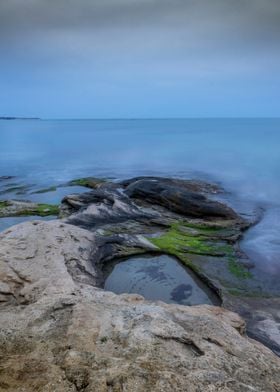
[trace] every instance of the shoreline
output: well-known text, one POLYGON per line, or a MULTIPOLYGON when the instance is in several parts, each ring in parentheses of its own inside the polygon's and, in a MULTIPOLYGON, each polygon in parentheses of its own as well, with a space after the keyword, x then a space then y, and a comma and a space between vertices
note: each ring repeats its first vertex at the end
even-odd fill
POLYGON ((47 222, 37 220, 16 225, 0 233, 0 316, 2 323, 0 334, 0 345, 3 358, 1 365, 0 386, 14 390, 53 390, 54 386, 57 392, 104 390, 159 391, 185 391, 188 384, 199 391, 206 386, 214 389, 227 388, 230 379, 231 390, 238 392, 243 388, 253 387, 258 391, 275 392, 275 386, 280 384, 280 359, 270 349, 279 354, 277 336, 271 317, 279 308, 279 298, 269 299, 256 297, 255 282, 247 260, 239 249, 238 243, 244 232, 251 224, 229 207, 210 198, 218 189, 214 186, 200 182, 165 178, 142 177, 116 183, 87 178, 88 192, 65 196, 60 207, 60 218, 47 222), (139 255, 168 255, 192 270, 195 275, 220 297, 221 306, 205 305, 187 306, 147 300, 137 293, 117 294, 104 290, 104 267, 125 258, 132 261, 139 255), (244 321, 236 312, 240 313, 247 321, 247 327, 244 321), (262 330, 259 323, 261 316, 262 330))
MULTIPOLYGON (((178 224, 184 217, 178 215, 178 210, 174 211, 176 219, 169 216, 164 218, 171 220, 162 232, 162 223, 160 224, 162 236, 158 238, 150 237, 149 229, 146 237, 152 244, 158 248, 158 253, 169 254, 174 256, 193 270, 195 274, 220 296, 224 307, 238 312, 247 320, 249 327, 248 334, 255 337, 280 354, 280 343, 270 342, 265 330, 260 327, 260 321, 254 311, 261 306, 259 313, 266 312, 266 316, 272 323, 272 329, 276 324, 272 320, 276 315, 274 307, 269 310, 269 299, 278 298, 270 292, 259 291, 261 282, 255 281, 255 277, 251 275, 253 265, 240 250, 239 245, 236 249, 230 248, 235 241, 237 246, 243 236, 242 224, 246 228, 252 227, 256 222, 257 216, 246 223, 241 217, 230 211, 227 206, 226 211, 234 216, 238 223, 236 227, 226 228, 218 222, 206 222, 209 227, 209 233, 205 232, 200 220, 198 227, 195 219, 195 223, 188 223, 189 217, 184 225, 178 224), (173 246, 182 246, 180 241, 194 244, 187 251, 187 258, 173 246), (224 258, 228 259, 226 269, 223 270, 221 279, 217 281, 215 274, 220 273, 221 261, 224 258), (190 234, 184 233, 187 228, 190 234), (241 223, 241 232, 238 227, 241 223), (224 250, 219 252, 219 247, 224 250), (206 242, 200 238, 206 238, 206 242)), ((79 193, 72 199, 66 196, 62 202, 62 208, 57 205, 52 205, 21 202, 2 201, 0 205, 0 216, 25 216, 40 215, 45 216, 59 214, 61 218, 68 219, 70 223, 92 231, 90 224, 84 223, 76 217, 71 221, 71 214, 77 215, 76 206, 84 206, 83 193, 79 193), (70 217, 66 218, 70 213, 70 217)), ((129 188, 131 181, 161 181, 165 178, 149 177, 140 177, 134 180, 115 182, 111 183, 103 178, 83 178, 71 181, 64 185, 71 187, 79 186, 94 192, 108 192, 113 199, 117 189, 121 187, 129 188)), ((187 187, 191 190, 210 198, 209 203, 220 203, 211 200, 212 195, 222 194, 224 190, 213 185, 204 183, 200 181, 175 179, 171 185, 187 187)), ((35 192, 40 198, 44 193, 55 192, 58 187, 50 187, 44 189, 40 189, 35 192)), ((166 215, 166 206, 161 205, 161 200, 158 213, 166 215)), ((143 205, 138 206, 140 212, 146 208, 147 199, 143 205)), ((107 227, 111 223, 103 219, 101 226, 107 227)), ((156 198, 152 200, 153 209, 158 202, 157 196, 153 195, 156 198)), ((148 230, 142 225, 142 229, 148 230)), ((93 198, 92 203, 96 203, 93 198)))

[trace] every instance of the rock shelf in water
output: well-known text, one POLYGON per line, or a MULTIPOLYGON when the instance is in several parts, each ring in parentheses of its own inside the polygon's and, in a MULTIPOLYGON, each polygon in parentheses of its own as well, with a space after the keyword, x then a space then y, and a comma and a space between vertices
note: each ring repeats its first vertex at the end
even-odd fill
MULTIPOLYGON (((134 179, 119 183, 103 182, 90 192, 65 197, 60 208, 61 219, 50 222, 28 222, 13 227, 0 234, 0 307, 1 327, 0 336, 1 358, 0 389, 15 391, 135 391, 245 391, 274 392, 280 389, 280 359, 262 344, 247 337, 245 333, 245 323, 241 317, 222 307, 203 305, 191 307, 147 301, 137 294, 117 295, 103 290, 104 280, 104 265, 120 258, 144 254, 166 254, 174 256, 190 269, 219 295, 224 307, 244 312, 257 339, 263 341, 277 352, 277 334, 269 333, 274 330, 272 306, 266 308, 261 304, 265 299, 261 283, 255 278, 238 246, 238 242, 249 223, 228 207, 211 199, 211 195, 217 192, 216 188, 204 183, 151 177, 134 179), (264 317, 271 320, 265 335, 254 328, 253 314, 257 303, 264 317)), ((277 309, 275 297, 271 302, 277 309)))

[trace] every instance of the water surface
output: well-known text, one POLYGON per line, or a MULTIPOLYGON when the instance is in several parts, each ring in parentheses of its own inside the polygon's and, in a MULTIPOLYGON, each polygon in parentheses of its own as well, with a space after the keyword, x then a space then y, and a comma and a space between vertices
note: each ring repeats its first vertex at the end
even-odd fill
POLYGON ((256 263, 255 274, 262 274, 271 284, 280 279, 280 227, 280 119, 209 119, 199 120, 138 120, 30 121, 0 121, 0 176, 12 175, 16 178, 6 181, 0 181, 0 199, 13 198, 55 203, 69 190, 58 188, 56 192, 41 194, 33 194, 34 190, 51 186, 65 184, 73 178, 89 176, 123 178, 139 175, 155 175, 199 178, 219 183, 234 194, 235 205, 240 207, 244 215, 260 207, 264 212, 263 220, 246 234, 242 246, 256 263), (26 189, 7 192, 7 182, 24 185, 26 189))
POLYGON ((166 255, 162 255, 151 257, 132 257, 124 261, 117 263, 105 281, 104 289, 118 294, 125 293, 134 293, 139 294, 150 300, 161 300, 167 303, 176 303, 184 305, 213 304, 220 305, 219 298, 188 269, 182 266, 176 259, 166 255))

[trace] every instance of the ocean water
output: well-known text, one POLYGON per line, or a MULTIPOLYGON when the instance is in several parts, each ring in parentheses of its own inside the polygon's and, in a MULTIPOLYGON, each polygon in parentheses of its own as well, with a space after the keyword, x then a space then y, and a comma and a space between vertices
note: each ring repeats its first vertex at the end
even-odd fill
MULTIPOLYGON (((236 205, 245 214, 255 209, 262 209, 263 219, 245 234, 242 247, 256 264, 255 272, 267 276, 268 283, 275 284, 280 281, 280 119, 190 119, 188 120, 88 120, 32 121, 26 120, 0 121, 0 177, 10 175, 16 177, 10 180, 0 181, 0 199, 12 198, 39 199, 39 195, 34 196, 34 190, 50 186, 65 184, 73 178, 89 176, 116 178, 125 178, 138 175, 149 175, 172 176, 187 178, 198 178, 219 183, 231 193, 230 202, 236 205), (22 191, 12 190, 14 186, 23 186, 22 191)), ((43 202, 55 202, 64 194, 69 193, 67 187, 58 191, 42 194, 43 202)))

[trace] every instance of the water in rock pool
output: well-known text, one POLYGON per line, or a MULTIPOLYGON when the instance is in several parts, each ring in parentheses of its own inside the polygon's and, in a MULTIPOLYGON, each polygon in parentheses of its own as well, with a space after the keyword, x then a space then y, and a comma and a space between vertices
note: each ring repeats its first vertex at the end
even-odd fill
POLYGON ((112 271, 107 278, 105 282, 104 289, 118 294, 125 293, 134 293, 139 294, 150 300, 161 300, 168 303, 176 303, 184 305, 212 304, 219 305, 220 303, 218 296, 196 277, 193 272, 181 265, 176 259, 166 255, 161 255, 152 257, 133 257, 115 264, 112 271))
MULTIPOLYGON (((126 178, 138 175, 155 175, 199 178, 218 182, 235 195, 242 212, 246 213, 256 208, 262 208, 264 212, 263 221, 247 232, 241 246, 255 262, 255 273, 264 275, 268 285, 274 285, 280 282, 280 247, 279 238, 280 204, 279 198, 280 190, 280 119, 190 119, 188 120, 141 120, 27 121, 0 121, 0 177, 10 175, 16 178, 0 180, 0 200, 16 198, 38 201, 45 203, 57 203, 66 193, 83 192, 84 188, 70 189, 63 186, 45 193, 33 194, 34 191, 58 185, 64 185, 73 178, 89 176, 117 178, 126 178)), ((1 229, 17 222, 17 219, 2 221, 1 229)))

